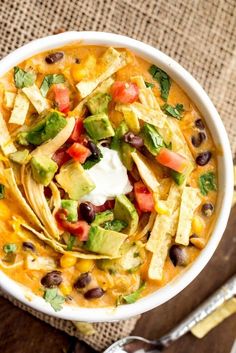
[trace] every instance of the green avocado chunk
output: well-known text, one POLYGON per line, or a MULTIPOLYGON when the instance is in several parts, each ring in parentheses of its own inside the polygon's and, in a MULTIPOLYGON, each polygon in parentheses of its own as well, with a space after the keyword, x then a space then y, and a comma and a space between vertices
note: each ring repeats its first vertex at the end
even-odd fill
POLYGON ((101 212, 96 214, 94 221, 93 220, 92 225, 100 225, 106 222, 111 221, 114 219, 114 215, 112 211, 108 210, 107 210, 103 212, 101 212))
POLYGON ((143 259, 141 255, 142 250, 141 247, 141 243, 139 242, 133 242, 131 243, 124 243, 121 247, 120 252, 121 256, 119 259, 109 260, 111 259, 106 259, 98 260, 97 263, 98 268, 104 271, 109 271, 107 272, 114 273, 122 271, 120 270, 128 271, 132 273, 143 263, 143 259))
POLYGON ((81 197, 87 194, 95 188, 95 185, 86 173, 84 169, 79 162, 71 161, 62 166, 60 170, 59 174, 56 175, 56 180, 60 185, 68 194, 70 199, 78 201, 81 197))
POLYGON ((67 210, 68 214, 67 215, 67 220, 70 222, 76 222, 78 219, 78 205, 77 201, 74 200, 64 199, 62 200, 61 201, 61 207, 67 210))
POLYGON ((149 152, 155 156, 156 156, 162 147, 164 147, 164 142, 162 136, 161 136, 153 125, 146 123, 145 123, 141 131, 144 142, 145 147, 149 150, 149 152))
POLYGON ((123 221, 127 223, 129 225, 124 229, 124 233, 131 234, 135 233, 137 229, 139 218, 138 214, 134 206, 128 198, 124 195, 120 195, 116 197, 114 211, 114 215, 115 219, 118 219, 123 221))
POLYGON ((136 149, 128 143, 127 143, 123 141, 122 140, 121 145, 120 156, 122 161, 124 165, 127 169, 129 171, 131 171, 133 167, 134 164, 133 159, 131 153, 135 151, 136 149))
POLYGON ((19 144, 26 145, 29 143, 35 145, 39 145, 53 138, 66 126, 67 122, 63 115, 57 111, 49 111, 39 118, 41 119, 35 123, 28 131, 24 132, 20 132, 17 137, 17 141, 19 144))
POLYGON ((88 107, 92 115, 98 114, 101 113, 108 113, 108 105, 111 100, 111 95, 110 95, 107 93, 103 93, 99 92, 89 99, 87 103, 87 107, 88 107))
POLYGON ((93 225, 90 228, 88 241, 86 242, 85 247, 87 250, 100 254, 112 256, 116 257, 119 256, 119 251, 121 246, 127 237, 127 235, 122 233, 109 230, 105 230, 99 226, 93 225))
POLYGON ((31 157, 28 150, 26 148, 25 150, 17 151, 13 153, 10 154, 9 157, 10 160, 16 163, 23 165, 28 163, 31 157))
POLYGON ((126 125, 125 121, 122 121, 115 131, 115 135, 112 139, 111 145, 111 149, 116 150, 119 152, 120 152, 121 144, 121 139, 129 130, 127 124, 126 125))
POLYGON ((54 176, 58 168, 57 164, 50 158, 46 156, 41 155, 43 156, 38 156, 32 157, 31 161, 30 162, 32 172, 34 180, 38 183, 42 184, 46 186, 50 183, 54 176))
POLYGON ((99 140, 113 136, 115 134, 112 126, 106 113, 98 113, 100 114, 93 115, 85 119, 83 123, 86 130, 90 137, 95 140, 99 140))
POLYGON ((180 186, 181 185, 182 185, 186 178, 186 175, 184 173, 180 173, 176 171, 172 170, 171 171, 171 176, 173 180, 174 180, 176 184, 180 186))
POLYGON ((119 232, 126 228, 127 227, 127 223, 124 221, 119 220, 115 219, 111 221, 106 221, 102 226, 103 228, 109 230, 107 229, 113 230, 119 232))

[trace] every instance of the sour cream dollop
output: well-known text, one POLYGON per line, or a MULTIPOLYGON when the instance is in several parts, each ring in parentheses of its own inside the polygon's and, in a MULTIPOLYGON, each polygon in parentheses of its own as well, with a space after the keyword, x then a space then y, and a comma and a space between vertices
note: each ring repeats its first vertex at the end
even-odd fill
POLYGON ((122 163, 119 156, 118 152, 105 147, 100 147, 103 157, 100 162, 99 162, 91 168, 85 171, 86 173, 94 183, 96 186, 94 190, 93 190, 82 198, 81 201, 88 201, 97 206, 103 205, 107 200, 113 199, 117 196, 122 194, 126 194, 132 191, 132 186, 128 178, 127 170, 122 163))

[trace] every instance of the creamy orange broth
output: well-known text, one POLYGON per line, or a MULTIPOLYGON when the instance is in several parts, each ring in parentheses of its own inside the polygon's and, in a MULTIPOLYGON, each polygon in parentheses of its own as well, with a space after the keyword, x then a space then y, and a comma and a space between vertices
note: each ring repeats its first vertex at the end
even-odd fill
MULTIPOLYGON (((3 246, 7 243, 15 243, 18 249, 14 266, 1 265, 1 269, 11 278, 29 288, 38 295, 42 295, 43 288, 40 283, 41 279, 48 271, 44 270, 28 270, 25 264, 26 253, 22 247, 22 241, 30 241, 35 245, 37 254, 41 256, 49 256, 55 258, 57 265, 57 270, 62 271, 63 284, 72 287, 68 302, 87 307, 94 307, 115 306, 118 295, 130 293, 138 288, 138 278, 141 274, 142 280, 146 281, 146 287, 140 296, 144 296, 163 286, 184 270, 182 266, 175 267, 168 256, 164 266, 163 277, 161 281, 148 280, 148 268, 150 261, 150 255, 148 251, 146 259, 137 272, 112 274, 98 269, 95 262, 91 272, 97 283, 106 292, 100 299, 86 300, 82 293, 73 288, 73 284, 81 273, 78 259, 77 264, 68 268, 61 268, 60 263, 61 255, 39 240, 31 233, 22 229, 19 225, 21 217, 25 219, 26 215, 19 209, 16 203, 12 202, 11 195, 6 191, 5 199, 0 200, 0 227, 1 231, 0 242, 0 259, 5 256, 3 246)), ((191 138, 197 131, 194 121, 202 117, 186 94, 173 80, 168 99, 168 104, 175 105, 181 102, 185 107, 184 118, 178 122, 194 158, 201 152, 210 150, 213 154, 210 162, 204 166, 196 166, 188 183, 193 187, 198 187, 198 179, 200 175, 208 171, 215 171, 217 167, 216 162, 216 149, 208 129, 206 128, 207 139, 197 149, 192 145, 191 138)), ((107 48, 91 46, 76 45, 60 48, 64 53, 64 59, 52 65, 48 65, 45 61, 45 56, 49 53, 42 53, 31 58, 18 65, 25 70, 33 69, 37 74, 37 83, 39 87, 45 74, 63 73, 71 85, 74 106, 80 100, 70 71, 77 58, 82 61, 91 54, 99 58, 107 48)), ((145 80, 154 84, 153 90, 160 105, 165 104, 160 96, 159 84, 151 76, 148 71, 151 64, 129 52, 131 62, 124 68, 118 71, 114 76, 116 81, 129 81, 131 76, 142 75, 145 80)), ((13 79, 13 69, 0 79, 0 109, 7 122, 11 112, 3 107, 4 90, 16 91, 13 79)), ((211 202, 215 207, 217 196, 216 191, 210 191, 204 198, 196 213, 203 219, 205 225, 201 237, 207 240, 210 235, 210 230, 216 217, 202 217, 201 207, 204 202, 211 202)), ((114 125, 118 126, 122 118, 122 114, 110 109, 109 116, 114 125)), ((190 263, 195 260, 200 251, 196 246, 187 246, 190 263)), ((26 123, 30 124, 30 115, 35 111, 31 105, 27 118, 26 123)), ((8 128, 11 133, 17 129, 17 125, 9 124, 8 128)), ((4 178, 0 182, 4 184, 4 178)))

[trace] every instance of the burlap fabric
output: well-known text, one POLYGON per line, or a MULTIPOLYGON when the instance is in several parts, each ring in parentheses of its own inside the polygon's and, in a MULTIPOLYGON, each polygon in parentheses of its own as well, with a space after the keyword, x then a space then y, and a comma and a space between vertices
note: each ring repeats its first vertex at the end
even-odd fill
MULTIPOLYGON (((127 35, 153 45, 168 54, 179 62, 195 76, 209 94, 219 111, 223 120, 229 135, 233 152, 236 153, 236 124, 235 120, 236 104, 236 0, 138 0, 134 1, 129 0, 0 0, 0 56, 4 56, 12 50, 33 39, 57 32, 59 30, 92 30, 113 32, 127 35)), ((135 325, 136 319, 118 323, 95 324, 98 333, 88 336, 82 335, 71 322, 51 318, 26 308, 12 298, 8 298, 15 304, 31 312, 35 316, 68 333, 84 340, 96 349, 101 350, 116 339, 129 333, 135 325)))

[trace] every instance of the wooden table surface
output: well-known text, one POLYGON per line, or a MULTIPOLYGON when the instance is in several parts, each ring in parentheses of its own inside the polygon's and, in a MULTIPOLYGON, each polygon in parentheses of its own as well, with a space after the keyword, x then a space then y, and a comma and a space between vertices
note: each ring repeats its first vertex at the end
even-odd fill
MULTIPOLYGON (((159 307, 143 315, 136 327, 134 334, 141 335, 151 338, 155 338, 165 333, 172 328, 189 313, 200 303, 212 293, 232 275, 236 272, 236 207, 232 210, 227 229, 219 246, 212 259, 194 282, 173 299, 159 307)), ((62 332, 55 329, 25 312, 15 307, 5 299, 0 298, 0 353, 90 353, 95 352, 91 348, 62 332)), ((200 340, 195 338, 190 334, 185 335, 169 348, 164 351, 167 353, 230 353, 233 342, 236 337, 236 315, 233 315, 213 330, 204 338, 200 340)))

